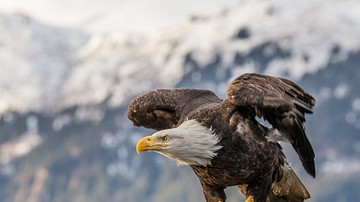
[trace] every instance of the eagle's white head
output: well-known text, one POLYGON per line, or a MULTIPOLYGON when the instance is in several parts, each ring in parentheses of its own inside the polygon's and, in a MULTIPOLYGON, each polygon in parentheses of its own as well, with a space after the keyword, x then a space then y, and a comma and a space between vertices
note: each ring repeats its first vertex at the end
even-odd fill
POLYGON ((178 165, 200 165, 205 166, 211 164, 211 159, 217 155, 217 151, 223 147, 218 144, 219 140, 217 136, 214 134, 213 130, 203 126, 196 120, 187 120, 180 125, 176 128, 168 129, 159 131, 150 136, 144 137, 137 142, 136 149, 138 153, 145 151, 154 151, 159 153, 167 157, 176 161, 178 165))

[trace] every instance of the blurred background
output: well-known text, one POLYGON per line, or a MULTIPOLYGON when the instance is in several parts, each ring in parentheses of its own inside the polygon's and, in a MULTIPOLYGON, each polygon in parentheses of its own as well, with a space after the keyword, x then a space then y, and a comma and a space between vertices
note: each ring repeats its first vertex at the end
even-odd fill
MULTIPOLYGON (((127 118, 127 106, 132 98, 151 89, 180 87, 203 88, 212 90, 224 99, 227 83, 237 75, 247 72, 256 72, 285 77, 296 82, 317 98, 315 113, 307 117, 306 130, 316 152, 317 178, 313 179, 304 172, 295 153, 288 145, 284 144, 288 160, 311 192, 311 202, 344 202, 360 200, 360 22, 360 2, 356 0, 315 0, 311 1, 291 0, 203 0, 191 1, 156 0, 0 0, 0 202, 123 202, 164 201, 183 202, 204 201, 198 180, 188 166, 177 167, 174 162, 154 153, 145 153, 138 157, 135 151, 135 143, 141 137, 154 131, 135 127, 127 118)), ((227 189, 229 202, 245 200, 235 188, 227 189)))

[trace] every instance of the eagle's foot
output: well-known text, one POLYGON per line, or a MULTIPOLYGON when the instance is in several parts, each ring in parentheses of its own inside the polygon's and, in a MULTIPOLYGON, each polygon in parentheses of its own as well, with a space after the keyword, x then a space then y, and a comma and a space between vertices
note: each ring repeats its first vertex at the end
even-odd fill
POLYGON ((248 197, 245 202, 254 202, 254 198, 252 196, 248 196, 248 197))

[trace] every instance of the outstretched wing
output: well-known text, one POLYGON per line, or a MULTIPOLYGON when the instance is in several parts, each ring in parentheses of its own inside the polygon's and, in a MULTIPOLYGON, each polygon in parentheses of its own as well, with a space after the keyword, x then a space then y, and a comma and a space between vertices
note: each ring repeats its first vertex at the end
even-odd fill
POLYGON ((134 125, 160 130, 171 128, 177 125, 180 120, 193 110, 204 104, 222 102, 213 92, 207 90, 187 89, 158 89, 137 97, 132 100, 128 108, 128 118, 132 121, 134 125))
POLYGON ((314 159, 315 155, 312 147, 306 135, 304 125, 306 113, 312 113, 313 106, 315 105, 315 99, 294 83, 285 79, 252 73, 254 74, 245 74, 238 77, 231 82, 226 92, 228 100, 233 104, 239 106, 249 106, 254 108, 257 116, 262 117, 268 121, 272 126, 280 132, 281 136, 287 139, 292 145, 298 154, 301 161, 306 171, 315 178, 315 168, 314 159))

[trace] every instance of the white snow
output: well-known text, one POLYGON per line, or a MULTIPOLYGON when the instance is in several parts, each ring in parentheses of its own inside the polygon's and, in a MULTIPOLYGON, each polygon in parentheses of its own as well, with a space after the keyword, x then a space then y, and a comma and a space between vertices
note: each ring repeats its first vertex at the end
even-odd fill
POLYGON ((342 99, 349 94, 350 90, 350 87, 346 84, 339 84, 335 87, 334 92, 334 97, 337 99, 342 99))
POLYGON ((53 124, 52 122, 52 127, 55 131, 59 131, 63 129, 66 125, 70 124, 73 120, 71 116, 67 114, 63 114, 56 116, 54 119, 53 124))
POLYGON ((358 111, 356 112, 360 111, 360 98, 355 98, 352 103, 352 106, 353 110, 358 111))
POLYGON ((111 32, 122 33, 126 32, 130 33, 147 32, 157 31, 164 28, 184 21, 188 19, 190 15, 208 15, 226 7, 233 6, 239 4, 239 0, 205 0, 189 1, 167 0, 103 0, 101 1, 95 0, 6 0, 0 0, 0 11, 7 12, 21 12, 26 13, 46 23, 61 26, 67 26, 78 27, 92 33, 107 33, 111 32))
POLYGON ((0 90, 1 94, 0 109, 0 113, 11 111, 45 110, 53 106, 61 96, 61 89, 66 77, 74 62, 74 51, 84 44, 86 38, 80 32, 68 29, 60 29, 38 23, 26 16, 16 14, 14 15, 5 15, 0 13, 0 90))
POLYGON ((32 151, 35 148, 43 142, 43 141, 42 137, 38 134, 30 133, 25 133, 20 136, 9 141, 5 142, 0 145, 0 165, 7 164, 15 159, 25 155, 32 151))
POLYGON ((354 157, 344 157, 334 160, 329 160, 322 163, 320 169, 321 173, 325 174, 326 175, 335 175, 333 174, 351 176, 352 174, 356 174, 360 172, 360 161, 358 158, 354 157))
MULTIPOLYGON (((317 0, 311 1, 248 0, 221 12, 222 8, 218 8, 219 12, 193 21, 186 22, 182 20, 175 25, 152 32, 133 34, 120 34, 112 31, 88 33, 87 26, 78 26, 77 30, 73 29, 42 24, 26 16, 17 14, 0 14, 0 114, 10 111, 54 111, 73 106, 86 106, 78 111, 78 119, 86 118, 89 114, 80 110, 89 108, 98 120, 102 118, 102 111, 92 106, 102 103, 115 106, 127 104, 128 100, 138 94, 153 88, 172 88, 192 69, 184 64, 185 55, 190 55, 201 68, 211 64, 216 56, 221 58, 220 68, 229 68, 233 78, 242 72, 255 71, 259 64, 251 59, 242 65, 233 64, 236 53, 245 55, 264 43, 272 42, 291 54, 288 58, 278 58, 271 60, 265 72, 274 75, 289 75, 290 79, 299 80, 305 73, 314 73, 323 68, 330 62, 344 60, 348 54, 360 50, 360 39, 357 35, 360 31, 360 2, 356 1, 317 0), (246 39, 235 39, 236 33, 245 26, 251 35, 246 39), (334 47, 338 47, 338 53, 334 57, 332 51, 334 47)), ((340 86, 334 95, 340 98, 346 95, 346 89, 340 86)), ((200 80, 202 74, 193 73, 192 77, 194 81, 200 80)), ((96 25, 106 22, 96 18, 95 22, 87 24, 96 25)), ((208 83, 206 85, 214 89, 223 89, 225 85, 218 87, 208 83)), ((275 51, 269 47, 264 53, 270 56, 275 51)), ((109 8, 110 4, 99 8, 99 16, 103 10, 109 8)), ((128 16, 127 21, 132 21, 128 16)), ((90 1, 90 5, 96 1, 90 1)))

